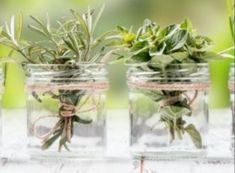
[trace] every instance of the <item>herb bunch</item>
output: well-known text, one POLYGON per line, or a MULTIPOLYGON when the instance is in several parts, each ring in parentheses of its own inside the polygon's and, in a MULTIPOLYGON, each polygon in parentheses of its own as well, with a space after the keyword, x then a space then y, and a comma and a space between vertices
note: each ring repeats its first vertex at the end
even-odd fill
MULTIPOLYGON (((147 19, 144 22, 143 26, 138 29, 137 33, 132 32, 132 30, 119 26, 118 28, 120 35, 119 44, 123 46, 128 50, 127 52, 128 56, 126 59, 127 64, 134 63, 146 64, 143 66, 138 66, 139 70, 152 72, 157 71, 166 78, 165 83, 173 83, 178 81, 175 77, 187 77, 186 74, 181 73, 177 74, 167 73, 167 69, 178 68, 173 70, 181 69, 180 64, 192 64, 193 68, 199 63, 203 63, 207 62, 211 59, 214 59, 220 57, 216 53, 208 51, 212 45, 212 41, 208 37, 197 35, 193 29, 191 22, 187 19, 180 24, 175 24, 162 28, 154 22, 147 19)), ((188 117, 192 116, 192 105, 198 94, 196 90, 194 97, 195 98, 189 99, 185 96, 187 91, 171 91, 167 90, 153 91, 147 91, 142 89, 139 91, 150 97, 154 101, 158 103, 166 103, 161 106, 160 111, 161 116, 160 121, 166 125, 171 137, 170 142, 173 142, 176 138, 183 139, 184 134, 187 133, 191 138, 196 148, 201 148, 203 147, 201 134, 200 133, 194 124, 188 124, 183 117, 188 117)), ((194 73, 195 69, 190 71, 194 73)))
POLYGON ((10 23, 6 23, 4 27, 0 27, 0 43, 9 47, 21 54, 29 63, 40 64, 63 64, 67 63, 71 61, 75 63, 80 62, 101 62, 107 56, 111 55, 113 51, 108 49, 104 43, 108 40, 112 38, 113 31, 107 32, 95 38, 95 30, 104 9, 104 5, 97 15, 97 16, 94 20, 95 11, 88 8, 86 13, 81 14, 73 10, 70 10, 71 16, 62 18, 64 20, 56 20, 57 25, 53 28, 48 14, 45 21, 40 19, 33 16, 30 16, 34 23, 34 25, 28 25, 28 28, 35 34, 39 34, 41 39, 38 41, 30 41, 21 39, 22 32, 23 26, 23 18, 22 14, 18 14, 12 17, 10 23))
MULTIPOLYGON (((53 64, 66 65, 64 66, 59 66, 60 70, 64 72, 61 77, 72 78, 78 78, 83 74, 77 73, 73 74, 71 70, 79 69, 79 63, 105 63, 109 58, 113 54, 114 50, 108 47, 108 42, 112 40, 113 31, 107 32, 99 36, 95 37, 95 30, 104 9, 104 5, 98 13, 97 13, 89 8, 86 13, 80 13, 70 9, 71 16, 65 17, 60 20, 56 21, 56 26, 52 27, 48 14, 45 21, 42 20, 33 16, 30 16, 34 23, 33 25, 28 25, 28 27, 34 34, 38 34, 40 37, 40 41, 22 39, 23 23, 23 17, 21 13, 11 17, 9 24, 7 22, 4 27, 0 27, 0 44, 4 45, 12 49, 11 53, 15 51, 25 59, 22 65, 26 64, 53 64)), ((52 128, 52 132, 44 138, 41 148, 44 150, 48 149, 55 141, 59 140, 58 150, 61 151, 63 147, 69 151, 68 143, 71 143, 71 139, 73 135, 73 127, 78 123, 87 124, 91 124, 93 120, 87 120, 80 118, 76 111, 76 107, 86 104, 80 100, 86 96, 85 90, 77 90, 59 89, 56 94, 51 91, 43 93, 42 95, 48 95, 53 99, 59 101, 60 105, 58 112, 59 119, 55 126, 52 128), (71 115, 68 116, 63 116, 64 113, 71 115)), ((38 102, 42 102, 42 100, 36 92, 31 93, 38 102)), ((69 84, 72 80, 65 80, 65 84, 69 84)), ((50 81, 52 82, 57 79, 56 77, 50 81)), ((55 69, 44 69, 47 70, 52 71, 55 69)), ((94 82, 96 79, 89 79, 94 82)))

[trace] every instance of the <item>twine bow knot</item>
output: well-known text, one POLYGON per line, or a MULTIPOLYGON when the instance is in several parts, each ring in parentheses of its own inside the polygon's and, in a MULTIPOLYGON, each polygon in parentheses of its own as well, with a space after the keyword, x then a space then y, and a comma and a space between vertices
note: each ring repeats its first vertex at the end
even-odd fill
POLYGON ((76 111, 76 109, 74 105, 65 103, 61 103, 60 111, 58 112, 60 112, 60 116, 65 117, 65 118, 68 117, 72 117, 76 111))
MULTIPOLYGON (((48 140, 51 135, 57 130, 60 125, 61 121, 64 123, 63 128, 62 134, 61 136, 66 138, 67 142, 71 143, 72 133, 72 122, 73 124, 72 118, 78 115, 74 115, 76 114, 88 112, 92 112, 97 110, 97 106, 98 106, 96 102, 93 93, 92 95, 87 97, 87 99, 85 99, 84 103, 79 106, 78 108, 74 105, 71 103, 67 103, 63 100, 60 100, 60 102, 59 115, 62 119, 61 119, 55 124, 53 128, 50 129, 50 131, 42 135, 39 135, 37 132, 37 124, 40 120, 50 118, 54 117, 52 118, 59 117, 51 115, 41 116, 34 121, 32 126, 34 135, 38 138, 41 139, 42 139, 43 143, 48 140), (81 109, 85 103, 89 100, 90 97, 92 101, 92 106, 86 109, 81 109)), ((61 151, 62 147, 61 145, 60 145, 58 150, 61 151)), ((100 99, 99 97, 98 104, 100 99)))
POLYGON ((61 151, 63 144, 67 148, 64 141, 69 142, 70 144, 71 140, 73 131, 72 127, 74 121, 86 124, 92 123, 92 120, 86 120, 82 119, 77 115, 84 113, 93 112, 97 111, 98 107, 101 98, 100 94, 97 101, 94 94, 98 91, 103 91, 107 90, 109 86, 107 82, 86 82, 72 85, 36 85, 28 86, 28 90, 34 92, 48 92, 58 91, 58 89, 68 90, 69 91, 78 90, 91 91, 91 94, 84 98, 83 102, 76 105, 63 97, 59 99, 60 103, 59 104, 59 108, 58 115, 47 115, 38 117, 37 119, 33 121, 32 128, 33 134, 36 138, 41 139, 43 144, 42 149, 47 149, 46 145, 50 140, 56 136, 61 137, 59 146, 58 150, 61 151), (47 132, 42 134, 38 134, 39 121, 49 118, 59 118, 56 124, 47 132), (86 109, 82 107, 88 106, 86 109), (91 100, 91 102, 88 101, 91 100))

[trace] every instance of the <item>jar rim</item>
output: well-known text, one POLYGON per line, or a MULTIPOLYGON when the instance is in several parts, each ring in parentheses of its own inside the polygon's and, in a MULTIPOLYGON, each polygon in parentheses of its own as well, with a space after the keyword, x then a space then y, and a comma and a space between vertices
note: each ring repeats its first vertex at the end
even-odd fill
MULTIPOLYGON (((209 67, 209 63, 173 63, 168 65, 172 67, 177 66, 183 66, 185 67, 195 65, 201 67, 209 67)), ((151 63, 145 62, 143 63, 136 63, 126 64, 127 67, 139 67, 147 65, 153 65, 157 63, 151 63)))
POLYGON ((42 79, 52 76, 56 77, 57 79, 58 81, 60 77, 64 80, 65 79, 72 74, 74 75, 78 75, 80 79, 81 78, 85 78, 86 75, 94 75, 98 77, 106 76, 107 75, 106 64, 102 63, 81 63, 77 64, 73 64, 75 65, 69 64, 25 64, 24 68, 25 68, 27 78, 28 77, 36 77, 42 79))
POLYGON ((188 82, 188 80, 196 82, 196 81, 200 81, 204 82, 209 81, 209 64, 207 63, 184 63, 180 64, 171 64, 167 67, 173 67, 171 68, 162 70, 161 68, 154 70, 145 69, 145 67, 149 64, 145 64, 141 66, 130 66, 129 71, 128 69, 127 77, 133 80, 140 80, 147 81, 156 80, 162 82, 169 79, 173 80, 175 83, 177 79, 178 82, 188 82), (138 68, 141 67, 143 68, 138 68))
POLYGON ((75 67, 78 66, 76 67, 82 66, 80 67, 93 66, 106 66, 106 64, 104 63, 96 63, 82 62, 78 62, 80 63, 70 64, 34 64, 30 63, 25 65, 27 67, 67 67, 72 66, 70 67, 75 66, 75 67))

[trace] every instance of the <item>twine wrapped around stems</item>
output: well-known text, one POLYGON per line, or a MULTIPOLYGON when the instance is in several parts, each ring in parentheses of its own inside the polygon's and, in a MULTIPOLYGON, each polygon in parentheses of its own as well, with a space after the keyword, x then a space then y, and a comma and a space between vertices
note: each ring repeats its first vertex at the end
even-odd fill
MULTIPOLYGON (((32 128, 34 136, 40 139, 44 142, 57 130, 60 123, 61 123, 60 119, 50 130, 50 131, 44 134, 40 135, 38 134, 37 129, 39 121, 47 119, 52 117, 55 118, 60 118, 62 117, 64 121, 63 134, 66 134, 67 139, 69 143, 71 142, 72 132, 71 127, 72 129, 72 117, 77 115, 78 114, 89 112, 93 112, 97 111, 97 108, 100 101, 100 94, 98 100, 99 101, 96 101, 95 96, 95 92, 99 91, 103 91, 108 89, 108 85, 107 81, 102 83, 90 83, 86 84, 84 83, 76 85, 76 90, 87 90, 92 93, 90 94, 86 97, 82 103, 76 106, 71 103, 66 102, 66 100, 60 99, 59 111, 59 115, 56 116, 52 115, 41 116, 37 118, 37 119, 33 121, 32 128), (90 99, 91 101, 91 106, 85 109, 82 109, 90 99)), ((34 86, 30 85, 32 86, 28 86, 29 91, 34 92, 51 91, 61 89, 68 91, 71 90, 75 90, 75 85, 44 85, 34 86)), ((61 147, 59 147, 59 151, 61 151, 61 147)))
POLYGON ((37 84, 27 85, 27 86, 26 90, 31 92, 35 91, 40 92, 52 91, 63 90, 89 90, 104 91, 108 89, 109 87, 109 83, 104 81, 100 82, 80 82, 76 84, 50 84, 52 83, 44 84, 37 84))
POLYGON ((153 82, 145 82, 135 81, 131 81, 127 83, 130 88, 144 89, 153 90, 160 90, 177 91, 191 91, 195 90, 200 91, 204 91, 209 89, 209 84, 207 83, 174 83, 164 84, 153 82))

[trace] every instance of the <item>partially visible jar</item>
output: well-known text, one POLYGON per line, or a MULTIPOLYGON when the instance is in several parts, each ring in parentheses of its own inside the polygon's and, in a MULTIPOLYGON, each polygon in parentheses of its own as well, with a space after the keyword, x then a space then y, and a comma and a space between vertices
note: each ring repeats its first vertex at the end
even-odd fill
POLYGON ((0 67, 0 156, 1 158, 2 148, 2 125, 3 127, 2 120, 2 96, 3 90, 4 86, 3 88, 4 81, 4 77, 2 65, 0 67))
POLYGON ((234 142, 235 138, 235 64, 233 63, 230 68, 230 74, 229 87, 231 95, 231 103, 232 119, 232 140, 231 138, 232 143, 231 148, 233 157, 234 155, 234 150, 235 140, 234 142))
POLYGON ((107 73, 106 68, 104 64, 85 64, 69 65, 36 65, 30 64, 26 66, 27 74, 28 75, 26 84, 27 96, 28 138, 29 136, 29 142, 28 146, 31 157, 36 159, 45 158, 74 158, 78 159, 89 158, 89 159, 102 157, 105 155, 106 137, 106 122, 105 124, 106 116, 105 101, 106 97, 105 92, 108 88, 108 82, 106 77, 107 73))
POLYGON ((149 159, 194 159, 204 157, 206 156, 208 123, 208 105, 207 101, 209 85, 210 84, 209 75, 208 64, 174 64, 160 68, 155 64, 148 64, 140 65, 130 65, 129 68, 127 77, 129 88, 129 108, 131 123, 131 152, 133 157, 149 159))

